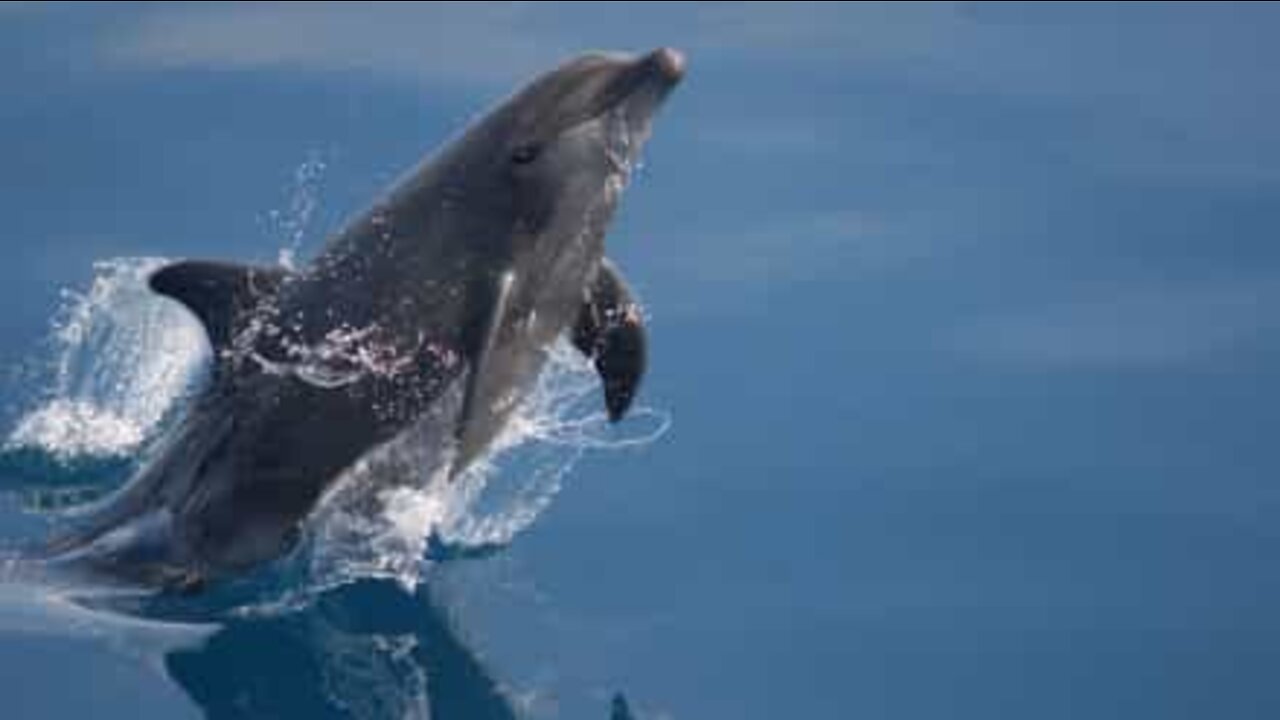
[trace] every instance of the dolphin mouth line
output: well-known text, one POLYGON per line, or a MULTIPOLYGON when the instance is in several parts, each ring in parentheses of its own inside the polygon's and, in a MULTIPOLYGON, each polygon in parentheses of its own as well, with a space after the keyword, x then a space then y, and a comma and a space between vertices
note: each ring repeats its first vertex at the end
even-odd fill
POLYGON ((649 94, 653 110, 657 108, 665 98, 683 79, 685 68, 685 62, 682 54, 670 48, 661 48, 637 59, 616 78, 607 92, 602 103, 604 108, 600 114, 614 108, 624 106, 636 100, 638 96, 649 94))
POLYGON ((590 114, 574 126, 603 120, 606 127, 606 158, 612 172, 629 176, 635 165, 643 145, 650 135, 653 118, 669 94, 682 80, 685 69, 684 55, 672 48, 660 48, 634 61, 612 85, 599 102, 598 110, 590 114))
POLYGON ((606 114, 606 149, 607 159, 613 172, 622 176, 622 185, 626 185, 638 163, 640 153, 651 134, 654 117, 670 93, 683 80, 686 65, 684 54, 671 48, 660 48, 636 60, 620 83, 620 87, 614 99, 602 114, 606 114))

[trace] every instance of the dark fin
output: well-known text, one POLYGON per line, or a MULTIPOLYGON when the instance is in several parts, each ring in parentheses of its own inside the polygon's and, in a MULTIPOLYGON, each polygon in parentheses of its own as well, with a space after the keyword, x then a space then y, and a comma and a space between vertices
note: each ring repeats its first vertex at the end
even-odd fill
POLYGON ((215 354, 229 347, 236 334, 251 311, 258 306, 263 298, 275 294, 288 274, 287 269, 271 267, 254 267, 207 261, 182 261, 165 266, 150 276, 149 283, 152 290, 181 302, 201 320, 215 354))
POLYGON ((606 406, 610 420, 616 422, 622 418, 630 407, 647 366, 647 337, 640 308, 623 278, 611 263, 604 260, 594 284, 588 290, 572 335, 573 344, 592 361, 603 382, 606 406))

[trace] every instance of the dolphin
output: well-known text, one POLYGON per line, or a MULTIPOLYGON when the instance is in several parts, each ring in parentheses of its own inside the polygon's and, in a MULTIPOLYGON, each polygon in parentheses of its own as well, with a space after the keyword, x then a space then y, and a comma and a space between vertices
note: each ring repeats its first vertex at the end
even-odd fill
POLYGON ((186 306, 203 324, 214 358, 210 378, 131 481, 45 544, 44 559, 128 584, 193 591, 279 558, 296 545, 306 521, 340 476, 364 455, 407 433, 433 432, 449 439, 438 448, 451 481, 484 453, 535 380, 551 343, 566 335, 599 371, 608 417, 615 422, 626 414, 647 366, 647 338, 637 302, 619 270, 605 257, 604 236, 656 111, 685 74, 682 53, 665 47, 642 55, 584 54, 533 80, 418 165, 327 242, 312 262, 297 270, 192 260, 165 265, 148 278, 151 289, 186 306))

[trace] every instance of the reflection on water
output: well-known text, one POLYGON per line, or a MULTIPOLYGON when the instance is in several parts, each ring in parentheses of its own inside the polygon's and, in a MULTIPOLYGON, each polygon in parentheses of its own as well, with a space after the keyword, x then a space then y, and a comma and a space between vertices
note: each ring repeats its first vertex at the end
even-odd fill
POLYGON ((173 651, 164 658, 167 671, 209 718, 261 718, 265 717, 491 719, 516 718, 516 714, 487 671, 457 638, 443 613, 421 589, 411 593, 390 581, 365 580, 327 592, 302 610, 281 615, 231 620, 201 646, 173 651))
POLYGON ((61 459, 39 450, 24 448, 0 449, 0 496, 13 498, 26 514, 43 519, 63 511, 73 511, 103 497, 113 488, 119 485, 132 469, 133 461, 127 458, 86 456, 72 459, 61 459))
MULTIPOLYGON (((17 576, 0 578, 0 633, 38 634, 53 638, 88 639, 118 652, 124 659, 164 673, 205 716, 214 720, 260 718, 451 720, 513 720, 518 717, 557 716, 554 703, 541 711, 497 678, 460 638, 447 611, 433 599, 426 584, 413 591, 392 580, 365 579, 301 599, 244 604, 240 590, 196 596, 118 594, 92 587, 60 588, 17 576)), ((608 709, 601 703, 597 717, 635 720, 624 697, 615 694, 608 709)), ((259 583, 249 591, 260 594, 265 587, 259 583)))

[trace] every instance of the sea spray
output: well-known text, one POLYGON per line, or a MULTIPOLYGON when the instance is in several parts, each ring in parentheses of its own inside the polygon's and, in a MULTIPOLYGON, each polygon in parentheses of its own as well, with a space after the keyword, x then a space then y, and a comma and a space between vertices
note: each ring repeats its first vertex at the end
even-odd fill
POLYGON ((133 454, 156 432, 160 423, 197 377, 209 353, 198 322, 182 307, 151 292, 145 282, 150 273, 167 262, 164 258, 114 258, 94 263, 94 277, 86 291, 67 290, 53 323, 49 389, 37 398, 33 408, 21 416, 4 444, 7 450, 34 449, 66 462, 84 458, 118 457, 133 454))

